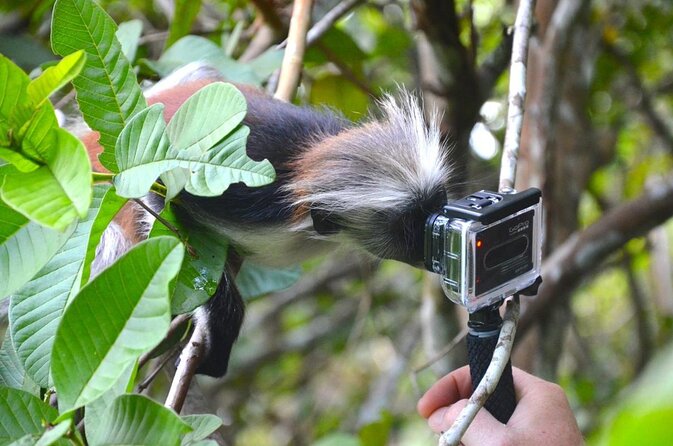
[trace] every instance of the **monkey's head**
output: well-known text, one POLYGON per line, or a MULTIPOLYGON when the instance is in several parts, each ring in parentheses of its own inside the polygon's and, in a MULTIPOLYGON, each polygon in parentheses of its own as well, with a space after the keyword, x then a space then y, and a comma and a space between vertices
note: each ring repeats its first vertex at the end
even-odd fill
POLYGON ((295 199, 298 219, 302 219, 310 215, 315 231, 322 236, 346 238, 377 257, 395 259, 417 266, 423 261, 423 232, 426 218, 447 202, 451 173, 447 147, 442 144, 439 131, 435 123, 426 125, 421 107, 413 96, 405 92, 398 101, 388 96, 381 101, 382 119, 374 120, 356 128, 347 129, 335 136, 326 138, 306 151, 294 164, 295 175, 286 188, 295 199))

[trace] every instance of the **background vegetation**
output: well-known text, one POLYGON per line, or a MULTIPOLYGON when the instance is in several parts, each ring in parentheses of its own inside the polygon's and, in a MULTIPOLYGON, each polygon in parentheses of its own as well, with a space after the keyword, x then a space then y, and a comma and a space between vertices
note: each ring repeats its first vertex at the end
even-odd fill
MULTIPOLYGON (((546 282, 538 298, 525 305, 513 364, 564 385, 583 431, 597 444, 653 444, 670 437, 673 394, 671 337, 673 328, 672 224, 663 224, 673 213, 671 189, 673 162, 673 6, 669 1, 539 0, 529 62, 528 99, 518 187, 533 185, 543 188, 546 210, 546 282), (643 206, 627 207, 636 199, 643 206)), ((282 444, 432 444, 434 439, 413 409, 419 394, 440 375, 466 361, 462 344, 427 368, 421 367, 465 326, 464 310, 451 305, 425 274, 393 262, 377 263, 342 252, 303 266, 304 274, 292 288, 250 301, 243 336, 235 348, 229 375, 222 382, 201 378, 192 407, 213 411, 225 421, 219 433, 227 443, 241 445, 282 444)), ((314 24, 335 6, 347 4, 350 11, 309 47, 297 102, 334 107, 353 120, 364 119, 377 97, 402 85, 417 90, 424 100, 442 111, 442 128, 455 147, 453 154, 462 191, 497 187, 498 156, 504 131, 508 53, 507 26, 513 22, 515 5, 508 1, 395 0, 366 2, 318 1, 313 10, 314 24)), ((207 59, 233 81, 267 86, 281 60, 275 48, 286 35, 292 5, 282 0, 176 1, 100 1, 101 6, 139 43, 133 62, 139 76, 152 81, 191 60, 207 59)), ((50 50, 49 31, 52 2, 42 0, 0 1, 0 52, 30 72, 56 58, 50 50)), ((157 381, 149 393, 162 401, 168 381, 157 381)), ((66 90, 55 102, 67 112, 73 95, 66 90)))

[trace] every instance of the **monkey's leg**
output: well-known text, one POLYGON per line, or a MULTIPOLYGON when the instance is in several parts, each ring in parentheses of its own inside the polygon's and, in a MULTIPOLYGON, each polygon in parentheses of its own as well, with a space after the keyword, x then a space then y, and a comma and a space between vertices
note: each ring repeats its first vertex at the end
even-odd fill
POLYGON ((234 278, 240 264, 239 260, 235 258, 228 261, 219 284, 214 294, 210 300, 196 311, 194 319, 196 324, 205 324, 205 331, 206 335, 204 357, 196 373, 217 377, 226 375, 232 346, 238 337, 244 318, 244 303, 239 291, 235 285, 234 278))

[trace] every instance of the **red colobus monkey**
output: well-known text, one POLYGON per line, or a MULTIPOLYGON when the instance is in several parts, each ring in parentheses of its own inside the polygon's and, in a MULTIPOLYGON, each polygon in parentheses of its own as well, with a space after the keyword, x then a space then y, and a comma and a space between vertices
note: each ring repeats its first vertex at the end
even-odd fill
MULTIPOLYGON (((248 111, 243 123, 250 128, 246 151, 253 160, 268 159, 276 169, 277 177, 273 184, 252 189, 242 184, 233 184, 219 197, 199 197, 183 192, 179 197, 185 218, 216 231, 229 240, 238 255, 259 264, 277 266, 292 264, 334 249, 335 244, 347 244, 366 251, 379 258, 393 259, 421 267, 423 260, 423 231, 426 218, 447 202, 451 173, 447 150, 434 123, 426 125, 422 109, 412 95, 402 92, 398 98, 386 97, 380 102, 382 117, 355 125, 332 111, 297 106, 276 100, 256 90, 240 87, 248 102, 248 111)), ((206 354, 198 372, 216 377, 225 375, 232 346, 238 335, 243 319, 244 306, 230 271, 224 271, 221 282, 212 298, 195 312, 196 323, 207 325, 206 354)), ((164 103, 165 119, 170 119, 181 103, 206 84, 223 79, 213 69, 201 64, 190 64, 156 84, 145 93, 149 103, 164 103)), ((106 231, 98 248, 94 270, 101 270, 144 235, 146 217, 140 207, 125 211, 106 231)), ((93 155, 98 150, 96 133, 90 132, 81 136, 93 155)))

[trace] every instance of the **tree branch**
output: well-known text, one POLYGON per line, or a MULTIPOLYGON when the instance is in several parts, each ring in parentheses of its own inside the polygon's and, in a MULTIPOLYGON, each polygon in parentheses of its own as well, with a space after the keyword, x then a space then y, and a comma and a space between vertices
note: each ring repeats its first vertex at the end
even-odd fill
POLYGON ((636 68, 630 60, 627 54, 620 48, 610 43, 603 39, 602 44, 608 54, 621 64, 625 69, 629 79, 630 86, 639 94, 639 99, 636 104, 637 107, 661 141, 665 144, 666 148, 669 152, 673 153, 673 133, 666 122, 666 120, 659 115, 654 105, 652 95, 644 85, 636 68))
POLYGON ((535 1, 521 1, 519 5, 514 27, 513 45, 511 61, 508 102, 507 124, 500 173, 499 192, 513 192, 516 176, 516 172, 523 122, 524 107, 526 95, 526 69, 528 54, 528 43, 530 36, 535 1))
POLYGON ((522 337, 541 314, 549 311, 566 297, 581 283, 582 279, 590 275, 606 257, 612 254, 632 238, 644 235, 653 228, 663 223, 673 216, 673 175, 653 185, 637 199, 618 206, 608 212, 594 224, 570 237, 543 263, 542 274, 544 281, 536 298, 525 300, 519 331, 522 337))
POLYGON ((202 360, 204 352, 204 344, 206 337, 204 325, 196 323, 191 338, 180 355, 180 360, 166 400, 165 405, 178 413, 180 413, 191 383, 192 379, 195 374, 198 367, 202 360))
POLYGON ((306 34, 310 23, 311 15, 312 0, 295 0, 290 26, 288 38, 288 42, 282 64, 278 87, 274 95, 275 98, 288 102, 293 98, 300 79, 304 54, 306 46, 306 34))

